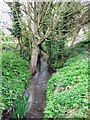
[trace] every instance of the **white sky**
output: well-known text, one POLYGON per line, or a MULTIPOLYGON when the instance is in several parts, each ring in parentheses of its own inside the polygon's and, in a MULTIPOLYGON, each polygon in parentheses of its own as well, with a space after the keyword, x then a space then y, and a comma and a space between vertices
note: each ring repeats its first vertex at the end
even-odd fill
POLYGON ((5 30, 5 32, 9 32, 5 29, 7 27, 5 26, 9 26, 11 22, 10 23, 10 18, 8 14, 8 12, 10 12, 8 5, 2 0, 0 0, 0 29, 4 31, 5 30), (6 23, 7 25, 5 25, 6 23))

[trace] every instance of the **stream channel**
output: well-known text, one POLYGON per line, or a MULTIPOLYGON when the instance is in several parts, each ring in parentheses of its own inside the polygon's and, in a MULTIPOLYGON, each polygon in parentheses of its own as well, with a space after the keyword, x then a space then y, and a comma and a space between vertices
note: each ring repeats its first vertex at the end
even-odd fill
POLYGON ((26 118, 41 118, 45 117, 43 115, 46 104, 46 88, 48 80, 51 78, 52 74, 54 71, 53 69, 49 67, 47 61, 43 61, 40 66, 41 66, 39 71, 36 72, 32 77, 30 81, 30 99, 29 103, 30 101, 30 106, 28 111, 26 115, 26 118))

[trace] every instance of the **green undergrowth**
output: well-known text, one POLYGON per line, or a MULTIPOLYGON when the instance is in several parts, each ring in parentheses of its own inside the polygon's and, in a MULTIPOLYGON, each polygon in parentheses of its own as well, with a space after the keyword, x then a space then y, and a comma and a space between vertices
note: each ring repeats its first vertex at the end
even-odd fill
POLYGON ((66 55, 70 57, 69 58, 76 56, 78 54, 82 53, 84 51, 89 51, 90 42, 90 38, 87 39, 78 43, 71 49, 67 47, 66 51, 66 55))
POLYGON ((20 99, 22 102, 22 96, 25 89, 26 88, 28 87, 29 83, 29 79, 30 75, 28 69, 28 65, 29 65, 28 61, 20 57, 19 57, 18 53, 16 53, 9 51, 3 51, 2 54, 2 73, 3 77, 2 84, 2 108, 3 110, 13 108, 15 108, 15 106, 20 99))
MULTIPOLYGON (((48 82, 47 87, 46 107, 44 113, 44 118, 79 118, 87 118, 88 116, 88 81, 88 70, 89 72, 88 63, 88 55, 87 51, 83 50, 80 54, 76 54, 71 55, 74 56, 66 61, 68 62, 65 63, 63 68, 59 69, 57 69, 57 72, 53 74, 51 78, 48 82)), ((82 49, 84 49, 83 47, 82 49)))

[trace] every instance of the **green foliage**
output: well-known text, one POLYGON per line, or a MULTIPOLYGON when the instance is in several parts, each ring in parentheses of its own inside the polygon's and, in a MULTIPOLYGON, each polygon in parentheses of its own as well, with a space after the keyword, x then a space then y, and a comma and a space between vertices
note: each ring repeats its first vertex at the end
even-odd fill
POLYGON ((76 57, 71 58, 65 63, 63 68, 57 70, 57 71, 52 77, 49 81, 47 85, 47 97, 46 106, 44 114, 45 119, 46 118, 87 118, 88 102, 88 68, 88 56, 85 51, 80 54, 75 56, 76 57))
POLYGON ((8 52, 4 51, 2 54, 2 73, 3 77, 2 86, 2 103, 4 107, 3 108, 3 109, 7 109, 8 107, 12 107, 10 108, 14 107, 15 103, 20 99, 26 87, 27 89, 29 81, 30 74, 29 76, 28 66, 28 62, 26 60, 19 57, 18 53, 10 52, 12 51, 8 52))
MULTIPOLYGON (((54 68, 58 68, 62 67, 64 62, 65 62, 66 53, 67 51, 65 47, 66 41, 67 43, 67 38, 69 37, 73 38, 72 37, 74 30, 78 24, 77 20, 80 16, 80 14, 81 14, 83 10, 82 6, 80 2, 65 2, 61 8, 60 7, 61 4, 60 3, 56 3, 56 4, 51 6, 51 11, 49 11, 47 16, 44 22, 45 22, 44 25, 45 23, 44 28, 44 30, 46 29, 46 32, 49 25, 50 27, 48 20, 49 22, 51 18, 56 19, 52 17, 53 16, 53 12, 51 12, 54 7, 55 16, 57 20, 59 16, 59 18, 60 18, 58 23, 56 27, 49 36, 45 42, 45 48, 47 53, 49 57, 50 65, 54 68), (45 28, 45 25, 46 26, 48 27, 45 28), (61 64, 58 64, 59 63, 61 64)), ((52 21, 51 28, 52 28, 55 23, 54 24, 52 20, 51 23, 52 21)))
POLYGON ((21 14, 20 7, 20 3, 18 2, 13 2, 12 6, 11 7, 11 12, 13 23, 13 29, 11 30, 12 34, 13 35, 15 36, 13 37, 20 38, 21 36, 21 31, 20 22, 21 14))
POLYGON ((22 32, 22 39, 23 51, 23 55, 22 56, 28 59, 30 59, 31 48, 30 37, 30 32, 31 31, 27 30, 26 24, 24 19, 24 23, 22 20, 22 26, 21 24, 22 32))
POLYGON ((78 49, 83 48, 84 50, 90 46, 87 45, 90 45, 90 38, 88 38, 85 40, 80 42, 75 45, 75 48, 80 48, 78 49))
POLYGON ((90 39, 89 37, 88 39, 87 39, 76 44, 72 49, 68 48, 66 48, 66 56, 68 56, 70 58, 75 56, 81 53, 86 50, 89 51, 90 39))
POLYGON ((26 96, 22 96, 20 100, 19 98, 15 105, 13 109, 13 118, 18 118, 19 120, 23 118, 25 115, 25 114, 27 111, 29 107, 28 98, 29 100, 30 95, 26 96))
POLYGON ((14 43, 7 42, 4 42, 2 46, 2 49, 8 51, 9 50, 13 50, 13 52, 16 47, 16 43, 12 42, 14 43))
POLYGON ((1 45, 3 50, 14 50, 16 47, 16 41, 12 39, 16 39, 14 38, 10 35, 3 33, 5 32, 0 31, 0 37, 1 45))
MULTIPOLYGON (((50 65, 55 68, 59 68, 63 66, 62 65, 64 61, 64 56, 66 52, 65 45, 65 40, 64 39, 60 40, 56 41, 58 40, 51 40, 53 41, 49 43, 48 41, 47 44, 47 53, 49 57, 50 65), (62 58, 63 58, 63 59, 62 60, 62 58), (60 64, 59 65, 59 63, 60 63, 60 64)), ((52 39, 54 38, 49 38, 52 39)))
POLYGON ((7 40, 7 42, 12 40, 12 36, 6 34, 2 31, 0 31, 0 37, 1 41, 6 42, 7 40))

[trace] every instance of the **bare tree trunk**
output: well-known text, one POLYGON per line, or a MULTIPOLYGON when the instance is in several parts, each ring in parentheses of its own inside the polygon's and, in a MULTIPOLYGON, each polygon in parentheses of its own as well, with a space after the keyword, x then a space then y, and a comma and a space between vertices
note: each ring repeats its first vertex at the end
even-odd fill
POLYGON ((39 47, 37 46, 35 46, 32 48, 31 59, 30 72, 33 74, 35 74, 38 60, 38 56, 40 52, 39 47))

